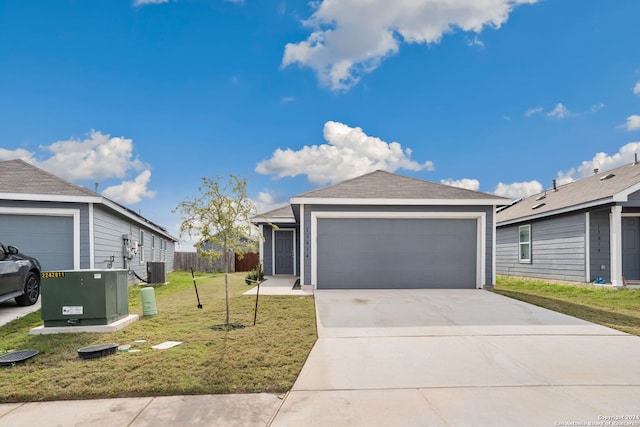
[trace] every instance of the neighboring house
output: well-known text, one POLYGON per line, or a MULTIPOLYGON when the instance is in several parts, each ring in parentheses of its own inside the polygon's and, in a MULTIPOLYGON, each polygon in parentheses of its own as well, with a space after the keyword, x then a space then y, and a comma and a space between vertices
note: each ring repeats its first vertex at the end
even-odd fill
POLYGON ((582 282, 593 282, 599 277, 615 286, 623 286, 623 278, 628 281, 640 281, 640 166, 634 163, 563 185, 552 188, 542 193, 525 198, 500 211, 497 216, 497 274, 582 282))
POLYGON ((147 262, 163 262, 166 272, 173 271, 173 256, 176 240, 163 228, 133 211, 94 192, 69 182, 20 160, 0 161, 0 234, 3 242, 19 247, 21 251, 39 259, 45 271, 57 270, 123 268, 128 269, 143 278, 147 277, 147 262))
POLYGON ((425 181, 381 171, 376 171, 359 177, 293 197, 288 206, 258 215, 254 219, 264 237, 259 251, 266 275, 300 275, 301 284, 321 289, 414 288, 477 288, 494 283, 494 236, 496 207, 510 203, 510 199, 425 181))

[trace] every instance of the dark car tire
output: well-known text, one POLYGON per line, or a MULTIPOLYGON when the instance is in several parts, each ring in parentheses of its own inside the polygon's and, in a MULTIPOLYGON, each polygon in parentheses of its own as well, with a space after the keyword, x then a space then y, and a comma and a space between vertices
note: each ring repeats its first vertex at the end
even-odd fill
POLYGON ((40 291, 40 277, 33 272, 29 272, 25 280, 24 291, 23 295, 15 298, 17 304, 21 306, 28 306, 32 305, 36 303, 39 297, 40 291))

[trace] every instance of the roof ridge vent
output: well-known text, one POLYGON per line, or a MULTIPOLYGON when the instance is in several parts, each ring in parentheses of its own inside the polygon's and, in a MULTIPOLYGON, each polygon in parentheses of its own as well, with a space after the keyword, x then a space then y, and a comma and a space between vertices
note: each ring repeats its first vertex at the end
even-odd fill
POLYGON ((540 203, 533 206, 532 209, 537 209, 541 207, 546 205, 546 203, 542 202, 544 203, 540 203))
POLYGON ((599 178, 601 182, 609 179, 615 177, 615 174, 610 173, 599 178))
POLYGON ((535 201, 539 201, 545 199, 546 197, 546 193, 536 198, 535 201))

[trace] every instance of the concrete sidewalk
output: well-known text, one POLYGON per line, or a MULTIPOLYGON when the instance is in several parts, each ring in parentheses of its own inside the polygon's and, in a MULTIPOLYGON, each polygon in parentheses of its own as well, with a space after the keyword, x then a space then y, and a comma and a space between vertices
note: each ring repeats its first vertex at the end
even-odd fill
POLYGON ((190 426, 194 427, 205 426, 266 426, 281 403, 281 397, 271 394, 261 393, 259 394, 179 396, 136 398, 126 398, 10 404, 0 404, 0 426, 23 427, 44 426, 51 427, 88 426, 97 427, 190 426))

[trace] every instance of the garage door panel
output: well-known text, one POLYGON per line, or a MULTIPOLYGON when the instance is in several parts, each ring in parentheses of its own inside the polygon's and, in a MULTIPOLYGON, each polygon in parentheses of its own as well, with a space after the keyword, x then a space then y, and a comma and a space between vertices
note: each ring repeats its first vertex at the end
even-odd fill
POLYGON ((73 239, 73 218, 66 216, 13 215, 0 215, 0 238, 4 243, 16 246, 24 253, 38 259, 44 270, 65 270, 74 268, 73 239))
POLYGON ((477 221, 473 219, 425 219, 319 218, 317 225, 317 286, 322 289, 346 288, 350 289, 401 288, 405 289, 420 288, 476 288, 477 240, 477 221))

